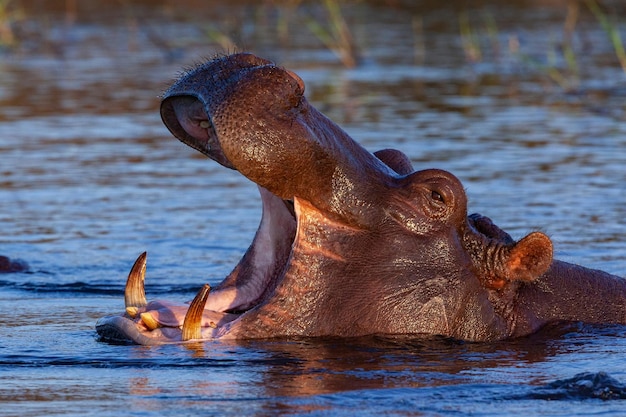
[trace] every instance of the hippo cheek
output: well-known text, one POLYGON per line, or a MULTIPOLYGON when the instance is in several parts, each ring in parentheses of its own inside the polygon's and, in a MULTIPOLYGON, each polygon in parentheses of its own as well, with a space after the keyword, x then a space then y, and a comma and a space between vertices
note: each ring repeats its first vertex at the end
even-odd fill
POLYGON ((451 320, 456 315, 450 311, 452 304, 442 295, 457 292, 456 283, 462 279, 449 279, 470 264, 463 250, 459 236, 463 224, 466 201, 461 183, 452 174, 439 170, 424 170, 403 177, 381 197, 375 226, 361 227, 338 220, 309 202, 298 198, 294 200, 297 223, 297 232, 285 271, 269 299, 234 322, 228 324, 227 338, 265 337, 276 334, 319 336, 339 335, 358 336, 375 333, 450 333, 451 320))

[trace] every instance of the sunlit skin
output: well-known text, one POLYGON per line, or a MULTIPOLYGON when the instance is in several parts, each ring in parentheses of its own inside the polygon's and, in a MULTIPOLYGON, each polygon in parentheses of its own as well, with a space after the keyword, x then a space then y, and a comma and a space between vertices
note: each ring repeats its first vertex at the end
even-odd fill
POLYGON ((161 108, 162 120, 175 137, 229 169, 234 169, 258 185, 263 209, 261 224, 250 247, 232 273, 210 292, 206 286, 191 304, 160 301, 146 302, 143 290, 146 256, 139 257, 128 278, 126 314, 101 318, 96 327, 103 340, 126 341, 142 344, 176 343, 199 339, 236 339, 301 336, 359 336, 375 334, 434 334, 472 341, 490 341, 530 334, 551 321, 572 320, 593 323, 625 323, 626 283, 619 277, 552 259, 553 245, 546 235, 535 231, 517 242, 482 215, 467 216, 467 199, 462 183, 450 172, 434 169, 415 171, 406 155, 391 148, 371 154, 305 100, 303 81, 294 73, 250 54, 236 54, 214 59, 185 74, 165 93, 161 108))

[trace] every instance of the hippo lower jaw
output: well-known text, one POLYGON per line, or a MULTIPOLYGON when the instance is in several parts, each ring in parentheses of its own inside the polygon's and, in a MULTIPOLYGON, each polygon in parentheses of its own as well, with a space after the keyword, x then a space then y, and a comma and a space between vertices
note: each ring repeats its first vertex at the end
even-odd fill
POLYGON ((138 257, 129 274, 125 290, 125 314, 103 317, 96 322, 96 330, 103 341, 114 343, 135 343, 143 345, 165 344, 228 337, 228 330, 247 312, 264 305, 283 277, 295 237, 296 219, 293 202, 281 199, 259 186, 263 208, 261 221, 251 246, 229 276, 213 290, 206 284, 190 304, 179 304, 163 301, 146 302, 144 285, 147 256, 145 252, 138 257))

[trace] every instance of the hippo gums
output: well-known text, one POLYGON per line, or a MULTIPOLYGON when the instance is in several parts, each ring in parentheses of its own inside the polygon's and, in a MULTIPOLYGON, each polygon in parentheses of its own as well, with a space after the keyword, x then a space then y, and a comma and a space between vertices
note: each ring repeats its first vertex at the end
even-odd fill
POLYGON ((202 339, 234 339, 302 336, 360 336, 376 334, 418 334, 441 335, 472 341, 490 341, 526 335, 553 321, 582 321, 592 323, 626 323, 626 280, 606 273, 552 259, 553 246, 547 235, 535 231, 517 242, 483 215, 467 215, 467 198, 460 180, 448 172, 435 169, 414 171, 408 158, 400 151, 389 149, 371 154, 305 100, 303 82, 296 74, 250 54, 235 54, 214 59, 186 73, 165 93, 161 106, 162 120, 175 137, 226 167, 234 169, 258 185, 262 204, 261 223, 250 247, 233 270, 214 290, 204 285, 191 304, 162 301, 147 302, 144 293, 145 253, 133 264, 126 287, 126 312, 98 320, 96 329, 103 341, 145 344, 177 343, 202 339))

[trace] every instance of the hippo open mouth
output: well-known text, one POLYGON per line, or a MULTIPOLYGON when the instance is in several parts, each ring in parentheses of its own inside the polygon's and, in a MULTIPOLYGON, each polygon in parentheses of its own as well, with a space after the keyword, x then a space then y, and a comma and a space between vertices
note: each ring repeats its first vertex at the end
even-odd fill
POLYGON ((399 151, 387 149, 371 154, 305 100, 303 82, 296 74, 250 54, 235 54, 210 61, 185 74, 164 95, 161 107, 162 120, 174 136, 226 167, 234 169, 258 185, 263 208, 259 228, 250 247, 233 271, 214 289, 204 286, 191 304, 156 301, 147 304, 143 288, 146 255, 141 255, 131 270, 126 288, 126 313, 100 319, 95 327, 103 340, 114 342, 127 341, 143 344, 177 343, 191 340, 222 338, 261 338, 291 336, 360 336, 374 334, 437 334, 468 340, 492 340, 529 333, 554 317, 567 317, 566 309, 543 308, 535 299, 561 293, 563 275, 573 274, 578 281, 610 279, 601 274, 552 260, 552 243, 547 236, 537 231, 516 242, 482 215, 467 216, 467 199, 462 184, 453 174, 437 169, 414 171, 408 158, 399 151))
MULTIPOLYGON (((272 171, 261 164, 275 163, 261 153, 269 151, 261 147, 256 139, 247 139, 241 132, 258 130, 260 124, 270 122, 268 116, 296 107, 304 92, 304 85, 301 79, 295 74, 277 67, 271 62, 249 54, 238 54, 224 59, 214 60, 189 73, 165 93, 161 107, 161 115, 164 123, 176 138, 226 167, 238 170, 246 176, 254 175, 268 177, 272 171), (275 94, 268 97, 255 93, 260 87, 270 89, 269 81, 275 81, 276 73, 280 74, 278 85, 274 86, 275 94), (280 105, 280 99, 285 101, 282 109, 272 110, 268 107, 280 105), (260 108, 267 113, 252 117, 251 109, 258 112, 260 108), (245 152, 257 154, 252 158, 245 152)), ((259 228, 249 249, 230 275, 209 295, 206 310, 242 313, 260 304, 273 292, 283 273, 289 257, 296 233, 296 219, 293 196, 286 195, 282 198, 262 186, 270 178, 264 178, 258 185, 262 202, 262 216, 259 228)))
MULTIPOLYGON (((266 303, 284 276, 291 256, 297 228, 296 206, 301 210, 302 202, 297 199, 302 193, 289 188, 298 176, 306 177, 303 170, 319 172, 305 185, 305 192, 319 194, 318 203, 338 205, 339 201, 333 201, 328 187, 331 182, 322 176, 334 176, 338 164, 331 164, 334 156, 325 154, 324 144, 310 140, 311 133, 296 132, 293 116, 304 101, 304 83, 295 73, 277 67, 271 62, 249 54, 239 54, 209 62, 188 73, 164 94, 161 110, 162 120, 175 137, 224 166, 237 170, 258 184, 262 203, 262 216, 259 228, 250 247, 234 270, 218 287, 209 292, 205 286, 199 293, 195 303, 202 307, 158 301, 148 304, 145 299, 143 284, 147 254, 140 255, 131 270, 126 288, 126 315, 101 318, 96 328, 103 339, 111 341, 131 340, 141 344, 176 342, 187 338, 182 327, 188 310, 204 311, 202 338, 218 337, 228 332, 228 324, 249 310, 266 303), (283 146, 277 146, 276 135, 286 127, 289 133, 282 135, 284 141, 294 137, 283 146), (302 157, 302 161, 294 161, 294 155, 302 157), (271 89, 271 94, 258 94, 271 89), (316 153, 311 144, 319 147, 316 153)), ((311 108, 299 114, 306 120, 299 122, 308 130, 319 129, 318 138, 347 138, 343 146, 360 157, 386 173, 392 171, 350 139, 338 127, 311 108)), ((384 150, 377 153, 378 157, 399 170, 412 171, 409 160, 398 151, 384 150)), ((342 214, 342 206, 338 207, 338 215, 342 214)))

